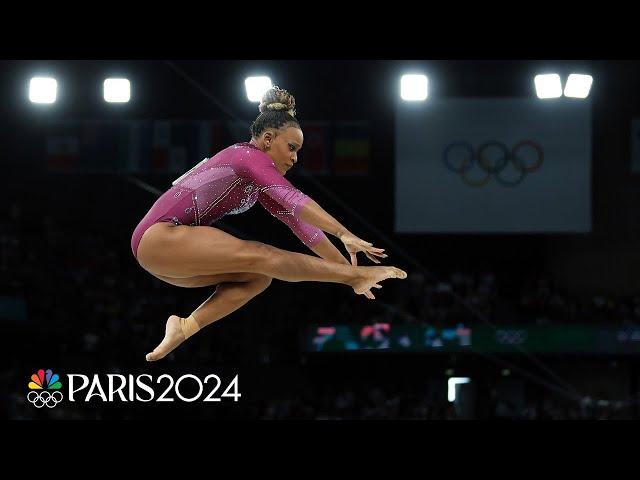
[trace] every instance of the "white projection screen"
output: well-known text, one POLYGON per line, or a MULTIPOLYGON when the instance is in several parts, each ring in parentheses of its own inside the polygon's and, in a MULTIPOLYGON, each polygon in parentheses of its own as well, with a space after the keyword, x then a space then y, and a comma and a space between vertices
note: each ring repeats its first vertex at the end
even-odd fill
POLYGON ((591 105, 589 101, 563 98, 548 100, 513 98, 479 98, 430 100, 423 102, 399 102, 395 111, 395 232, 400 233, 578 233, 591 231, 591 105))

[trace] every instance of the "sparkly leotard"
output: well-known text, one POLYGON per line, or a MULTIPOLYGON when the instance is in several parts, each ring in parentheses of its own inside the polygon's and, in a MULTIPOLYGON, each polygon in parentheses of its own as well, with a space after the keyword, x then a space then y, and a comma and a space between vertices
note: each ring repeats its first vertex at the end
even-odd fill
POLYGON ((238 143, 223 150, 214 156, 202 161, 174 182, 172 187, 157 200, 133 232, 131 243, 132 253, 137 259, 137 249, 143 234, 152 225, 159 222, 172 222, 176 225, 188 225, 193 226, 210 225, 227 214, 238 214, 246 211, 259 201, 266 210, 289 226, 292 231, 305 245, 312 247, 325 238, 325 234, 318 228, 300 220, 299 215, 301 207, 311 199, 297 189, 280 174, 269 156, 250 143, 238 143))

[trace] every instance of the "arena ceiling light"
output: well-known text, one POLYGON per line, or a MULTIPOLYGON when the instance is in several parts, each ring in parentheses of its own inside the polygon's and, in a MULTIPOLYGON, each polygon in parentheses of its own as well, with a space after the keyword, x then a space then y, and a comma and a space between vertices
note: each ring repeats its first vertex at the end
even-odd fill
POLYGON ((401 77, 401 98, 406 101, 424 101, 428 96, 428 79, 426 75, 412 74, 406 74, 401 77))
POLYGON ((562 88, 560 76, 557 74, 542 74, 535 76, 534 81, 537 96, 541 99, 557 98, 562 96, 562 88))
POLYGON ((34 103, 51 104, 56 101, 57 93, 57 82, 55 78, 49 77, 34 77, 30 79, 29 90, 29 100, 34 103))
POLYGON ((104 80, 103 90, 104 100, 110 103, 125 103, 129 101, 131 96, 130 81, 125 78, 108 78, 104 80))
POLYGON ((247 96, 250 102, 260 102, 264 93, 272 87, 272 83, 271 79, 267 76, 254 76, 245 78, 245 84, 247 96))
POLYGON ((593 82, 593 78, 591 75, 577 74, 570 74, 567 80, 564 91, 564 95, 567 97, 578 98, 586 98, 589 94, 590 89, 593 82))

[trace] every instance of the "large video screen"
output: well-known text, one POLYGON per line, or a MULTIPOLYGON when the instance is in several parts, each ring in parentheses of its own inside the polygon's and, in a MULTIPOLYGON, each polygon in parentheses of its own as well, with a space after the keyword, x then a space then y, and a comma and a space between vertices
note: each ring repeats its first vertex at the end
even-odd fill
POLYGON ((591 231, 591 106, 589 101, 565 98, 547 100, 511 98, 493 99, 446 99, 399 103, 396 110, 395 129, 395 230, 399 233, 580 233, 591 231))

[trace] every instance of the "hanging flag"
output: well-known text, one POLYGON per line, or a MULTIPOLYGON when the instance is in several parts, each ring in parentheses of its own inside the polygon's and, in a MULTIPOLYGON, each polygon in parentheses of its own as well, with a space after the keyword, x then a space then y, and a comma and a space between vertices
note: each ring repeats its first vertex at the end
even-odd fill
POLYGON ((302 149, 298 157, 300 164, 307 172, 317 174, 329 174, 328 154, 329 150, 329 124, 325 122, 305 122, 303 129, 304 133, 304 141, 302 149))
POLYGON ((80 142, 77 136, 72 134, 55 135, 47 136, 46 143, 46 148, 47 166, 49 170, 56 171, 65 171, 72 170, 78 167, 80 160, 80 142))
POLYGON ((213 140, 219 136, 211 121, 183 120, 72 120, 55 120, 48 126, 44 144, 47 169, 55 171, 94 173, 110 172, 151 173, 179 173, 189 168, 206 156, 212 156, 215 152, 211 153, 213 140))
POLYGON ((225 123, 221 121, 215 121, 211 123, 210 134, 210 149, 208 153, 202 153, 201 158, 213 156, 225 148, 230 144, 227 137, 228 136, 225 123))
POLYGON ((171 144, 171 121, 153 121, 153 138, 151 164, 151 170, 158 173, 167 171, 169 159, 169 152, 171 144))
POLYGON ((348 175, 353 174, 360 175, 367 174, 369 170, 370 144, 368 129, 368 124, 365 122, 338 122, 335 126, 335 134, 333 168, 334 173, 340 175, 348 175))

